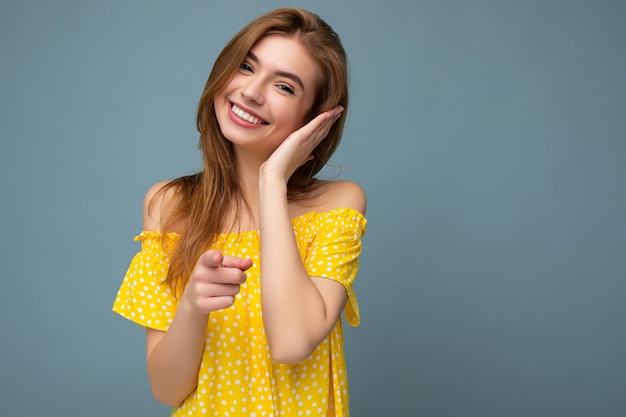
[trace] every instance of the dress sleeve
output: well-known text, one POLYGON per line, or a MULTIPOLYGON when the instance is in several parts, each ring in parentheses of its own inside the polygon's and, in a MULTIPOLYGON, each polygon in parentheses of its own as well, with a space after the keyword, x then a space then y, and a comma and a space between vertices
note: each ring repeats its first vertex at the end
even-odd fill
MULTIPOLYGON (((124 278, 113 305, 113 311, 130 320, 142 326, 164 331, 168 329, 177 307, 177 302, 169 286, 163 284, 169 268, 169 259, 165 251, 160 233, 144 231, 134 239, 142 242, 142 249, 133 258, 124 278)), ((165 243, 170 244, 174 237, 167 237, 165 243)))
POLYGON ((355 326, 359 325, 360 319, 357 299, 352 286, 359 268, 359 259, 362 249, 361 238, 365 233, 366 220, 362 214, 352 209, 338 209, 325 213, 319 217, 315 236, 309 246, 305 262, 305 266, 309 275, 328 278, 341 283, 347 291, 348 299, 344 312, 345 319, 350 325, 355 326))

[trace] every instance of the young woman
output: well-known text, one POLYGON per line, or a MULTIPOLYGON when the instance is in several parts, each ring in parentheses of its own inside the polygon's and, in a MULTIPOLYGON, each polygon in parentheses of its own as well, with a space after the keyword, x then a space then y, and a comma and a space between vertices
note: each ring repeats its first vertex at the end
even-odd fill
POLYGON ((314 177, 328 161, 339 143, 348 103, 346 54, 336 33, 316 15, 303 10, 290 8, 273 11, 253 21, 232 39, 217 58, 200 100, 197 121, 204 161, 203 172, 154 185, 145 196, 143 232, 135 239, 142 241, 142 248, 132 261, 113 306, 114 311, 146 328, 148 374, 155 398, 174 407, 172 416, 345 416, 349 415, 347 378, 344 358, 341 311, 350 325, 359 325, 358 305, 351 286, 358 270, 362 236, 365 231, 365 195, 359 186, 349 181, 321 181, 314 177))

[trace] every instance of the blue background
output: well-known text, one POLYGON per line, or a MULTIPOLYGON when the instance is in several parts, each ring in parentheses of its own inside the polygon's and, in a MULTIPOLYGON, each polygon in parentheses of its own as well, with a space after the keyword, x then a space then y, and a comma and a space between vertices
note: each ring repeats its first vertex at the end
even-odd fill
POLYGON ((0 0, 0 416, 166 416, 169 410, 152 399, 145 372, 144 331, 109 311, 128 262, 139 247, 131 238, 140 231, 142 195, 153 182, 194 172, 200 165, 194 121, 196 104, 215 57, 229 38, 254 17, 278 6, 293 5, 311 9, 327 20, 340 34, 351 59, 352 104, 343 143, 334 160, 343 167, 326 173, 360 182, 369 195, 368 230, 356 289, 362 310, 362 326, 346 330, 353 416, 626 416, 626 8, 624 1, 492 1, 219 1, 88 1, 0 0))

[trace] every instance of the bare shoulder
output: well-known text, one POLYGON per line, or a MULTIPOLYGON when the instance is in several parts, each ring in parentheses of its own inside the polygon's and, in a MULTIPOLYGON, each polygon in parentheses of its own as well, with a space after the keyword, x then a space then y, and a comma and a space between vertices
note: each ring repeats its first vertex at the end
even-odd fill
POLYGON ((365 215, 367 206, 366 196, 364 190, 355 182, 343 180, 329 181, 324 183, 320 190, 321 191, 320 200, 321 206, 319 211, 324 211, 336 208, 351 208, 356 210, 365 215))
POLYGON ((171 181, 161 181, 151 186, 145 194, 143 205, 143 230, 154 231, 159 231, 161 228, 162 220, 172 207, 176 193, 175 188, 171 186, 171 181))

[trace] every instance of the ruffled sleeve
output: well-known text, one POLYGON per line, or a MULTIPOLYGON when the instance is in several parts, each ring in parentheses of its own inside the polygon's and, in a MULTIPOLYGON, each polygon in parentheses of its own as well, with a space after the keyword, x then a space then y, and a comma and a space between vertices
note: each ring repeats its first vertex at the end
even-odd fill
POLYGON ((167 330, 173 318, 177 306, 177 302, 168 285, 163 284, 169 268, 169 259, 166 252, 178 235, 170 234, 165 239, 166 247, 164 248, 161 233, 144 231, 134 239, 142 242, 142 248, 133 258, 124 278, 113 305, 113 311, 130 320, 142 326, 163 331, 167 330))
POLYGON ((348 299, 344 312, 344 316, 349 325, 356 326, 360 324, 360 318, 358 304, 353 288, 353 283, 359 268, 359 258, 362 250, 361 239, 366 230, 366 220, 361 213, 353 209, 337 209, 317 215, 314 224, 308 226, 315 229, 315 236, 309 245, 305 261, 305 266, 309 275, 328 278, 341 283, 347 291, 348 299))

